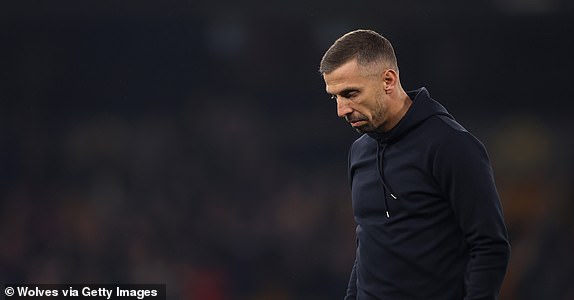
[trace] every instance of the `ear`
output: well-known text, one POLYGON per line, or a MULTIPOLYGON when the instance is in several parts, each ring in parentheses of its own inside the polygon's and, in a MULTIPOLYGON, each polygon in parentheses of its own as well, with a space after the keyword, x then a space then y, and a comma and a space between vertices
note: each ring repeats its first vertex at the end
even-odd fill
POLYGON ((396 71, 392 69, 388 69, 383 72, 384 89, 387 94, 388 94, 397 87, 399 79, 398 80, 398 75, 396 71))

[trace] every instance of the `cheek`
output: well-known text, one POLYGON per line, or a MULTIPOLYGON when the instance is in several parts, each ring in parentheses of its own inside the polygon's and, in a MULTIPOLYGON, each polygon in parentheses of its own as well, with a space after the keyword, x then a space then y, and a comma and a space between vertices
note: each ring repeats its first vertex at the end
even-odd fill
POLYGON ((382 121, 385 117, 387 111, 387 107, 384 102, 383 99, 376 99, 378 100, 374 102, 373 109, 372 107, 371 112, 373 120, 382 121))

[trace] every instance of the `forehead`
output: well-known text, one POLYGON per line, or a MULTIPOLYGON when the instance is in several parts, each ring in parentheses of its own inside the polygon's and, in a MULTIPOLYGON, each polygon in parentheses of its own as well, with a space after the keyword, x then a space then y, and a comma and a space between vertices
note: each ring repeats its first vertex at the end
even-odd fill
POLYGON ((326 86, 327 93, 331 94, 335 94, 349 86, 359 86, 364 84, 371 76, 367 74, 365 68, 360 66, 355 59, 353 59, 345 63, 336 69, 329 73, 324 74, 323 76, 326 86))

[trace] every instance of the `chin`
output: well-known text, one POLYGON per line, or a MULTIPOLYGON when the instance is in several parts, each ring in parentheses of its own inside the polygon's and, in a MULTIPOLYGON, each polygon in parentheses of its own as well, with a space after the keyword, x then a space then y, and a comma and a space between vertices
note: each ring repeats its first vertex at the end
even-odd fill
POLYGON ((371 127, 367 126, 365 127, 353 127, 354 130, 360 134, 363 134, 373 131, 371 127))

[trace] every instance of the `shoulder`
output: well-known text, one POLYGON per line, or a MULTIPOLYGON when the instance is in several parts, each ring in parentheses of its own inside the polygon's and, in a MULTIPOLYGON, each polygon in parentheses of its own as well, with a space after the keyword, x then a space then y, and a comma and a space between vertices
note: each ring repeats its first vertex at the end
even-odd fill
POLYGON ((430 127, 434 127, 435 132, 434 137, 434 143, 433 151, 435 159, 461 162, 470 160, 475 158, 488 159, 488 155, 484 144, 475 136, 455 120, 447 116, 437 116, 428 121, 432 123, 430 127))
POLYGON ((376 145, 376 140, 366 134, 362 134, 360 137, 355 140, 351 146, 351 149, 354 148, 368 147, 370 145, 376 145))
POLYGON ((376 147, 377 143, 375 139, 371 137, 367 134, 362 134, 361 137, 360 137, 353 142, 350 148, 350 153, 367 149, 374 147, 376 147))
POLYGON ((350 148, 348 153, 349 163, 371 155, 376 153, 377 141, 373 138, 366 134, 364 134, 354 141, 350 148))
POLYGON ((457 135, 458 133, 469 132, 453 118, 449 116, 445 115, 436 115, 429 118, 426 123, 426 129, 434 131, 435 134, 439 134, 441 136, 457 135))
POLYGON ((444 115, 440 115, 432 117, 428 120, 428 124, 427 128, 430 132, 435 140, 439 145, 447 143, 461 143, 482 144, 477 138, 459 123, 454 119, 448 116, 444 115))

